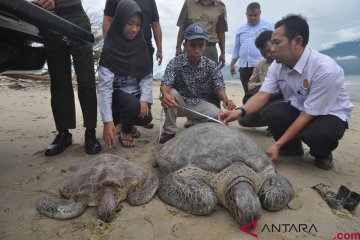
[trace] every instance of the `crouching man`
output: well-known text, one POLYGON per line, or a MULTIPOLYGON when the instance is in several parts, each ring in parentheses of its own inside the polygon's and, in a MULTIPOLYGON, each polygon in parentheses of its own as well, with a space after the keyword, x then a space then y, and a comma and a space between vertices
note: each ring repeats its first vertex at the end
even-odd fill
POLYGON ((185 109, 183 107, 199 112, 210 117, 217 118, 221 110, 213 104, 208 101, 215 92, 222 102, 224 108, 230 110, 235 108, 235 104, 227 96, 225 92, 225 84, 220 70, 215 62, 203 56, 208 39, 208 34, 204 26, 198 22, 188 26, 185 32, 185 46, 186 52, 172 59, 168 64, 163 78, 161 82, 161 86, 160 90, 161 94, 160 99, 165 111, 166 118, 163 128, 164 131, 159 140, 160 143, 165 143, 176 135, 176 121, 177 117, 187 117, 198 122, 209 121, 206 117, 200 115, 185 109))

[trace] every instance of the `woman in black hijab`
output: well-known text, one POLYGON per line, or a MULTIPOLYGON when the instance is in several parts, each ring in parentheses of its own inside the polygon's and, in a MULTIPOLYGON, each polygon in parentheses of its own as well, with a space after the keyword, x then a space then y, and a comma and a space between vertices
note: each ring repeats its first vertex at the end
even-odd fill
POLYGON ((99 75, 100 76, 98 94, 99 108, 104 124, 103 137, 106 145, 110 147, 115 144, 116 129, 115 124, 121 121, 121 137, 118 139, 123 147, 135 147, 133 137, 138 137, 139 133, 136 129, 135 125, 144 126, 152 121, 152 116, 150 110, 152 102, 152 73, 151 64, 146 45, 141 28, 143 21, 143 16, 139 6, 133 0, 121 0, 118 5, 110 28, 106 36, 100 60, 99 75))

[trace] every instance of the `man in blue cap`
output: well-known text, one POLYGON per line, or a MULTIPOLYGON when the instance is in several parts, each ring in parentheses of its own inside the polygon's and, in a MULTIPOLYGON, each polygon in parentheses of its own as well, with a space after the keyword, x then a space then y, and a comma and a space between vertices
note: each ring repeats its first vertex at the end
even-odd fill
POLYGON ((165 143, 176 135, 176 117, 188 117, 198 122, 208 121, 207 118, 183 108, 184 107, 216 119, 221 110, 216 106, 208 101, 209 97, 215 93, 222 102, 225 109, 234 109, 235 105, 232 100, 228 99, 225 90, 225 85, 223 77, 216 63, 204 56, 203 57, 208 39, 208 34, 204 26, 199 23, 194 23, 185 29, 185 44, 186 52, 173 58, 167 65, 165 73, 161 82, 160 94, 160 99, 165 111, 166 117, 163 128, 164 131, 159 140, 160 143, 165 143))

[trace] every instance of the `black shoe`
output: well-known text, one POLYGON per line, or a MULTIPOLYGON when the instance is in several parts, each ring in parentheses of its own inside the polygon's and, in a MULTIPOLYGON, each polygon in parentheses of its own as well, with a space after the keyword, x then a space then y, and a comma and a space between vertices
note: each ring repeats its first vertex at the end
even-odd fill
POLYGON ((285 149, 280 149, 279 155, 282 156, 301 156, 305 153, 304 152, 302 145, 301 147, 294 149, 289 149, 283 148, 285 149))
POLYGON ((333 161, 332 154, 328 155, 330 156, 323 158, 325 157, 315 157, 315 165, 319 168, 326 170, 331 170, 333 167, 333 161))
POLYGON ((72 145, 72 134, 67 131, 62 131, 57 134, 53 142, 49 145, 45 151, 45 156, 54 156, 59 154, 65 150, 68 146, 72 145))
POLYGON ((85 152, 88 154, 96 154, 100 152, 102 148, 100 143, 97 139, 96 137, 95 130, 88 130, 88 128, 85 132, 85 152))
POLYGON ((159 143, 165 143, 174 137, 175 137, 175 134, 169 134, 164 132, 164 134, 163 132, 160 138, 159 143))

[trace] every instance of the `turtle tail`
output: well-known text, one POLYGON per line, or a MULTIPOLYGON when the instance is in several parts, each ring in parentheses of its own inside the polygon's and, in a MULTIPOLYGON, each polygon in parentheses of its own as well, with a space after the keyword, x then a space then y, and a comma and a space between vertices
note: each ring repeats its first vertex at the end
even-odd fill
POLYGON ((37 210, 42 214, 51 218, 64 220, 67 219, 74 218, 82 214, 85 210, 87 206, 87 204, 82 202, 76 202, 72 200, 62 199, 51 199, 47 197, 43 197, 38 201, 37 206, 37 210))

